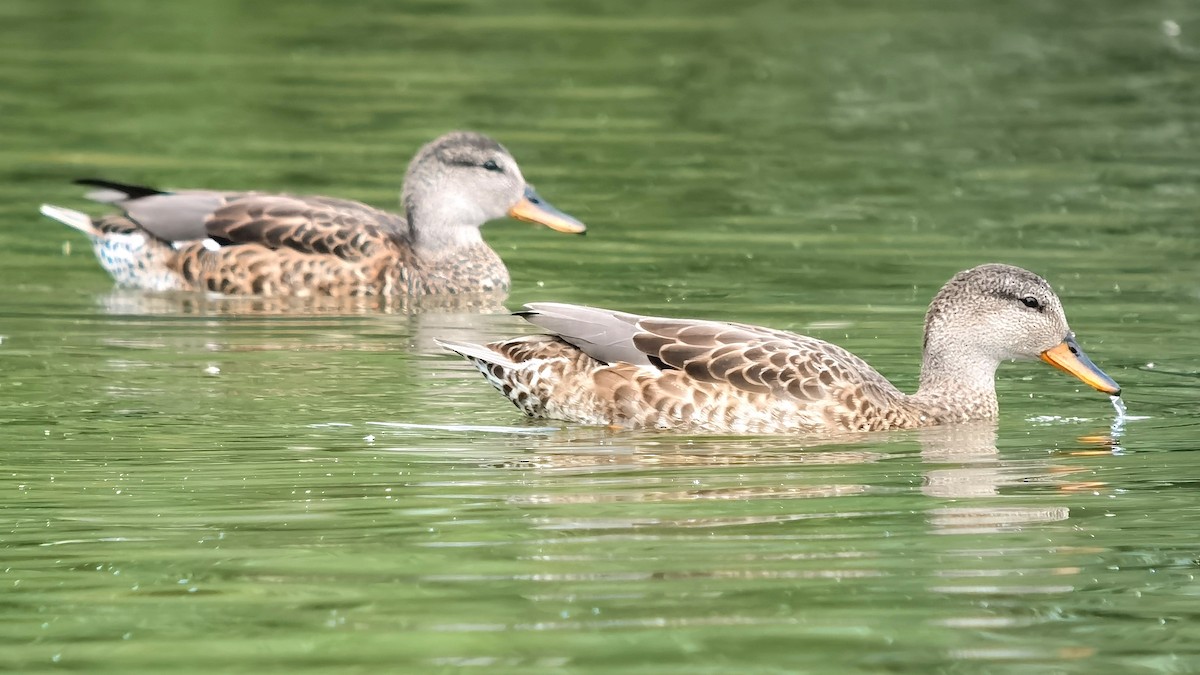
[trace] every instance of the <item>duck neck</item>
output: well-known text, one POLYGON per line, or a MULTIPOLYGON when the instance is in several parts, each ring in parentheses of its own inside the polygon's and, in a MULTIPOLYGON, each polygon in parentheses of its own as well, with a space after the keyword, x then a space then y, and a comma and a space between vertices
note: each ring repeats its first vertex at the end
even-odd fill
MULTIPOLYGON (((413 199, 405 198, 406 213, 413 247, 418 254, 427 258, 437 258, 458 250, 465 249, 484 244, 479 225, 472 222, 476 218, 466 218, 461 204, 449 204, 444 200, 435 204, 423 203, 417 204, 413 199)), ((481 217, 479 223, 483 222, 481 217)))
POLYGON ((941 422, 960 422, 978 419, 992 419, 998 416, 998 404, 995 392, 995 374, 998 362, 974 351, 961 342, 954 342, 927 334, 918 391, 909 399, 931 413, 941 422))

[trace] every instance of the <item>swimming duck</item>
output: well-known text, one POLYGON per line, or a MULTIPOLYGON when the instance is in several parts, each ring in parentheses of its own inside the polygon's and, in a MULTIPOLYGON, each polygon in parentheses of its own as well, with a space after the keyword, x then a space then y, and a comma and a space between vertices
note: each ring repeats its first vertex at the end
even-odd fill
POLYGON ((77 180, 79 184, 102 188, 88 197, 120 208, 124 213, 94 220, 81 212, 44 204, 41 213, 88 234, 101 265, 120 285, 151 290, 200 290, 232 295, 296 296, 319 295, 344 296, 414 296, 507 290, 511 279, 502 260, 481 238, 480 226, 505 215, 545 225, 560 232, 584 233, 585 225, 542 200, 524 178, 512 154, 489 136, 472 132, 449 132, 421 148, 409 165, 401 193, 402 216, 353 201, 321 196, 199 190, 167 191, 94 179, 77 180))
POLYGON ((1003 360, 1040 358, 1102 392, 1119 395, 1120 387, 1089 360, 1077 344, 1057 295, 1043 278, 1022 268, 1001 264, 987 264, 958 273, 934 296, 926 314, 922 370, 917 393, 905 395, 862 359, 840 347, 815 338, 753 325, 686 319, 658 318, 569 304, 533 303, 517 314, 551 334, 524 337, 482 345, 442 341, 441 345, 471 361, 493 385, 529 416, 634 428, 663 428, 724 433, 829 433, 891 430, 997 418, 995 371, 1003 360))

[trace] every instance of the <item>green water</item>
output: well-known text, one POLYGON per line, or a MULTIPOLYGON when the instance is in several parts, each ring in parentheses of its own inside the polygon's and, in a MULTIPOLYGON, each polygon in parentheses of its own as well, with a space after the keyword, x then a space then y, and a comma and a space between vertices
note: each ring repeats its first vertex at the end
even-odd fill
POLYGON ((0 668, 17 671, 640 672, 651 673, 782 672, 1193 672, 1200 671, 1199 476, 1200 276, 1200 8, 1185 0, 973 3, 947 0, 832 2, 203 2, 8 0, 0 5, 0 490, 0 668), (387 313, 335 306, 276 307, 114 291, 79 235, 35 215, 41 201, 98 212, 68 180, 85 175, 179 187, 255 188, 333 194, 391 207, 407 160, 421 143, 451 128, 478 128, 504 141, 545 197, 591 225, 585 239, 509 222, 484 231, 513 272, 510 308, 535 299, 592 303, 642 312, 724 318, 804 331, 853 348, 907 390, 916 386, 921 317, 929 297, 953 272, 986 261, 1015 262, 1045 275, 1060 292, 1082 346, 1121 385, 1134 420, 1114 432, 1109 401, 1041 363, 1002 366, 1000 425, 896 434, 821 446, 790 438, 686 437, 526 422, 466 364, 436 350, 432 337, 483 340, 525 330, 507 314, 387 313))

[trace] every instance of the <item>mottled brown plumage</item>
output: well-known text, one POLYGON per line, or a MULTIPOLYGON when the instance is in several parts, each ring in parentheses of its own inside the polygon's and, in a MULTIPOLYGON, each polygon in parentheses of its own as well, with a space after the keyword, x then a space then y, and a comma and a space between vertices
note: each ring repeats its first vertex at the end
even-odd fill
POLYGON ((1029 271, 995 263, 960 272, 937 293, 927 313, 921 388, 913 395, 904 394, 859 357, 836 345, 811 337, 750 325, 696 320, 642 317, 595 308, 549 303, 530 304, 521 315, 542 328, 552 327, 554 333, 480 345, 446 342, 442 345, 472 361, 491 383, 528 415, 624 427, 760 433, 879 431, 995 418, 999 412, 994 387, 995 371, 1001 360, 1042 357, 1104 392, 1119 393, 1117 385, 1090 362, 1075 343, 1056 295, 1047 282, 1029 271))
POLYGON ((480 236, 479 229, 485 222, 507 215, 544 224, 562 232, 582 232, 585 226, 541 200, 524 179, 515 161, 504 147, 480 133, 451 132, 422 147, 409 166, 401 197, 406 215, 393 214, 358 202, 319 196, 297 196, 256 192, 168 191, 96 180, 78 181, 101 189, 90 197, 121 208, 123 213, 95 220, 61 207, 43 206, 43 213, 89 234, 101 264, 121 285, 154 290, 200 290, 232 295, 297 296, 414 296, 502 291, 509 287, 509 275, 502 261, 480 236))

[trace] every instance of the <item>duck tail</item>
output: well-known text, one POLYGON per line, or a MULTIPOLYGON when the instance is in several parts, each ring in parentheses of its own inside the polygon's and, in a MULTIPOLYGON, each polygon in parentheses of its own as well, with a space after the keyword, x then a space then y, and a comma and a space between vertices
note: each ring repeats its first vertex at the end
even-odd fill
POLYGON ((89 216, 81 212, 70 209, 49 204, 42 204, 39 212, 48 217, 84 233, 94 239, 99 237, 103 234, 97 229, 89 216))
POLYGON ((435 338, 435 343, 447 350, 455 353, 478 365, 482 364, 490 364, 513 370, 518 367, 517 363, 485 345, 435 338))
POLYGON ((535 418, 548 416, 552 392, 547 389, 552 381, 540 376, 539 371, 548 363, 545 358, 531 357, 542 343, 566 344, 557 339, 546 336, 529 336, 487 345, 482 345, 439 339, 435 340, 441 347, 465 357, 485 378, 499 392, 525 414, 535 418))
POLYGON ((168 256, 174 252, 170 247, 145 235, 139 231, 100 231, 90 217, 83 213, 54 205, 44 204, 39 208, 41 213, 87 235, 100 264, 120 286, 159 291, 177 290, 186 287, 168 264, 168 256))
MULTIPOLYGON (((434 339, 438 345, 463 357, 475 367, 495 389, 520 407, 517 397, 515 379, 522 370, 521 365, 489 346, 441 339, 434 339)), ((529 414, 535 414, 526 409, 524 410, 529 414)))

